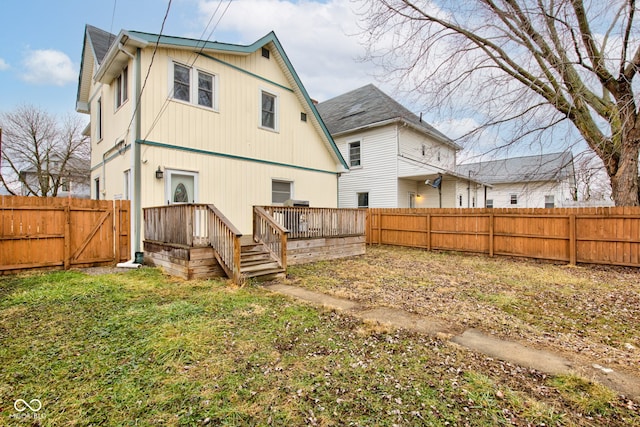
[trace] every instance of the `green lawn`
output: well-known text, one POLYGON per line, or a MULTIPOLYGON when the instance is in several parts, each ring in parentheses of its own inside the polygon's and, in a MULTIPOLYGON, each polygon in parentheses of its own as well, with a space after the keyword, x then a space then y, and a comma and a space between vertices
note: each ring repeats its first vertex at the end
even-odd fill
POLYGON ((0 277, 0 425, 118 425, 288 425, 373 425, 469 425, 474 426, 515 425, 640 425, 638 408, 606 389, 575 377, 549 377, 463 350, 444 341, 368 325, 340 313, 324 311, 270 293, 258 287, 233 288, 225 281, 181 281, 168 278, 155 269, 140 269, 121 274, 93 276, 78 272, 60 272, 38 275, 0 277), (36 406, 35 398, 42 403, 37 413, 25 407, 19 399, 36 406))

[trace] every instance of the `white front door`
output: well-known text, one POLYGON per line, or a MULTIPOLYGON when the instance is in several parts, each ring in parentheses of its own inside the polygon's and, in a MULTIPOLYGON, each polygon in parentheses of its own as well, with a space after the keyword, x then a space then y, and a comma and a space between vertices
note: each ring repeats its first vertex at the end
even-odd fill
POLYGON ((198 173, 196 172, 174 170, 166 169, 165 189, 167 204, 186 203, 198 203, 198 173))

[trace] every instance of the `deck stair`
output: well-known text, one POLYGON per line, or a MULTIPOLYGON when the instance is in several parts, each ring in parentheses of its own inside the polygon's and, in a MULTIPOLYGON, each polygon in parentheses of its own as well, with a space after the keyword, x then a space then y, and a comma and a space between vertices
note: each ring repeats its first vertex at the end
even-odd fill
POLYGON ((251 243, 241 245, 240 266, 240 270, 242 275, 247 278, 254 278, 260 281, 271 280, 277 278, 285 277, 285 269, 282 268, 264 245, 259 243, 251 243))

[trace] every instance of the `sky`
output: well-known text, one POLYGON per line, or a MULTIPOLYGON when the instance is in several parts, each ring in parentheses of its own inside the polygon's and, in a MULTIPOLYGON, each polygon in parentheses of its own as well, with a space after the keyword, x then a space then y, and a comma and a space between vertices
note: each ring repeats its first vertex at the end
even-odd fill
MULTIPOLYGON (((347 0, 300 1, 270 0, 172 0, 163 34, 239 44, 250 44, 273 30, 278 37, 310 96, 320 102, 370 83, 376 84, 384 90, 389 89, 372 77, 375 71, 371 65, 358 60, 365 52, 358 39, 358 20, 353 3, 347 0)), ((36 105, 56 115, 75 114, 75 104, 85 25, 89 24, 116 34, 123 29, 159 33, 169 0, 3 0, 3 12, 0 27, 0 112, 10 111, 20 104, 36 105)))

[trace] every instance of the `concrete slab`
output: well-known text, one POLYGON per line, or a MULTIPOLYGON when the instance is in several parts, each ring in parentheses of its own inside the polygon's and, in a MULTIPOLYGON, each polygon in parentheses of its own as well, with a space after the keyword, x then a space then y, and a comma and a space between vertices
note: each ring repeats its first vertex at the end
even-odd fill
POLYGON ((571 372, 573 367, 572 362, 558 355, 545 351, 529 348, 515 342, 502 340, 473 329, 468 329, 461 335, 453 337, 451 341, 468 348, 498 359, 534 369, 551 374, 567 374, 571 372))
POLYGON ((349 311, 354 310, 360 307, 358 303, 348 300, 334 297, 324 294, 311 291, 301 288, 293 286, 277 284, 265 286, 266 289, 316 304, 318 304, 333 309, 344 311, 349 311))
POLYGON ((453 333, 453 328, 441 321, 414 314, 402 310, 382 307, 364 311, 355 312, 353 315, 363 320, 377 322, 384 325, 388 325, 397 328, 401 328, 420 333, 436 336, 449 335, 453 333))

